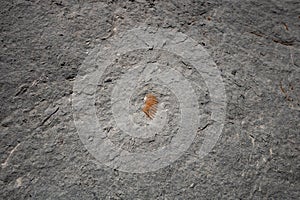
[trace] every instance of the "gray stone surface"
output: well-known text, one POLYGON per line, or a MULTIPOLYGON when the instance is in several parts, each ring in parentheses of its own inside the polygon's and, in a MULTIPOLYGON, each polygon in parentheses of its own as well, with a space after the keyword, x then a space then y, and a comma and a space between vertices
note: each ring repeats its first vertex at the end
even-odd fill
MULTIPOLYGON (((158 1, 151 0, 111 1, 23 0, 1 0, 0 5, 1 38, 0 70, 1 101, 0 156, 0 199, 297 199, 300 195, 300 162, 299 158, 300 108, 300 4, 295 0, 250 1, 226 0, 208 1, 180 0, 158 1), (203 139, 201 133, 209 124, 200 124, 196 138, 185 154, 172 164, 157 171, 141 174, 128 173, 106 167, 99 168, 94 158, 85 147, 80 139, 75 126, 71 100, 74 81, 85 58, 96 46, 107 45, 109 39, 142 23, 154 27, 170 29, 186 34, 203 46, 217 65, 225 83, 227 99, 226 119, 223 131, 217 143, 210 153, 201 160, 196 157, 199 145, 203 139)), ((163 60, 177 59, 168 53, 139 51, 129 53, 106 70, 104 84, 98 84, 96 104, 99 120, 107 121, 107 127, 102 128, 109 131, 110 103, 105 95, 123 71, 117 67, 135 65, 136 59, 163 60), (107 117, 99 114, 103 112, 107 113, 107 117)), ((117 144, 123 144, 126 150, 146 151, 167 143, 170 133, 155 142, 151 140, 139 140, 133 146, 127 138, 117 134, 110 138, 117 144)), ((189 71, 189 64, 175 63, 193 81, 203 82, 200 76, 189 71)), ((174 96, 170 95, 171 108, 175 113, 169 124, 176 124, 178 107, 174 96)), ((199 105, 209 104, 205 89, 199 88, 199 105)), ((141 89, 131 103, 137 105, 146 91, 141 89)), ((210 116, 209 110, 203 108, 203 112, 210 116)))

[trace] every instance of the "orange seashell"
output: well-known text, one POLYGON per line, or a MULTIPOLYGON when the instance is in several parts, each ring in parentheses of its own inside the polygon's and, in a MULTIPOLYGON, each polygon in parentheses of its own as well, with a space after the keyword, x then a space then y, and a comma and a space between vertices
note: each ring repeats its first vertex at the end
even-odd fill
POLYGON ((144 99, 145 104, 144 105, 143 109, 142 109, 144 113, 145 113, 148 118, 153 119, 156 113, 157 109, 158 100, 157 99, 154 95, 150 94, 147 94, 144 99))

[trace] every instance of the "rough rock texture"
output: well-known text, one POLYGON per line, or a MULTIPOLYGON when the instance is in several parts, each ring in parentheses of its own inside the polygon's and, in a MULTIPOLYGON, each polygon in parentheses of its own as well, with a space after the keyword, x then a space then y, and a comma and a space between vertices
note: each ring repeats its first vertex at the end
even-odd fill
MULTIPOLYGON (((258 0, 254 1, 242 0, 218 0, 214 1, 194 0, 171 0, 163 1, 147 0, 111 1, 23 0, 1 0, 0 5, 1 40, 0 69, 1 104, 0 153, 0 199, 297 199, 300 195, 300 161, 299 157, 300 123, 300 2, 295 0, 258 0), (204 46, 220 70, 226 86, 227 101, 226 122, 221 136, 215 147, 204 159, 198 160, 193 158, 193 153, 197 148, 197 140, 181 158, 171 165, 158 171, 144 174, 126 173, 108 168, 99 168, 80 140, 73 121, 71 98, 74 80, 81 64, 91 49, 102 44, 116 33, 128 30, 141 24, 145 23, 150 26, 164 28, 173 28, 189 36, 204 46)), ((109 108, 104 97, 98 96, 98 110, 109 108)), ((108 83, 116 77, 113 70, 107 72, 108 83)), ((133 147, 133 149, 156 148, 156 145, 146 145, 133 147)), ((127 62, 126 58, 117 62, 127 62)))

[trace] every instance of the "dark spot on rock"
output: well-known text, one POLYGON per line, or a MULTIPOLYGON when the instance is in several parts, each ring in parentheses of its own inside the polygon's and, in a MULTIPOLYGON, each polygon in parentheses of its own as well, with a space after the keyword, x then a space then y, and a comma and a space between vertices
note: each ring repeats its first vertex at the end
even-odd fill
POLYGON ((110 78, 108 78, 104 80, 104 83, 108 83, 112 82, 112 79, 110 78))
POLYGON ((237 72, 237 70, 233 70, 232 69, 231 74, 235 76, 237 72))

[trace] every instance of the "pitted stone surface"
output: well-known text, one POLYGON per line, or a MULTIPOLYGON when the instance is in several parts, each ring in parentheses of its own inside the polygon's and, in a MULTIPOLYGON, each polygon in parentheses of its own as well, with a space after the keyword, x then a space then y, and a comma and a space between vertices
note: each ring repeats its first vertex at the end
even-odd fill
MULTIPOLYGON (((167 1, 112 1, 70 1, 2 0, 0 4, 1 29, 0 68, 1 102, 0 179, 1 199, 219 199, 297 199, 299 195, 299 147, 300 95, 299 2, 295 0, 253 1, 224 0, 210 1, 177 0, 167 1), (217 65, 225 84, 227 103, 225 124, 221 136, 212 150, 201 160, 197 159, 198 152, 205 138, 201 133, 211 127, 209 119, 211 115, 209 92, 199 74, 194 74, 192 63, 182 63, 177 60, 176 55, 165 53, 134 52, 123 55, 115 61, 116 65, 130 66, 144 59, 165 61, 172 58, 174 66, 186 77, 202 87, 192 86, 198 95, 203 115, 193 144, 179 159, 166 168, 144 174, 127 173, 109 168, 100 168, 93 157, 84 146, 75 128, 72 104, 74 78, 82 73, 79 69, 85 61, 90 52, 97 46, 108 47, 110 38, 139 26, 140 24, 180 32, 199 42, 217 65)), ((150 148, 155 149, 167 142, 170 134, 161 137, 158 143, 153 144, 152 139, 131 141, 126 137, 122 138, 117 134, 108 136, 116 144, 124 144, 125 150, 143 152, 150 148)), ((119 76, 115 70, 107 68, 104 84, 98 86, 96 93, 109 91, 109 83, 115 84, 119 76)), ((174 110, 174 119, 168 122, 175 127, 177 125, 178 101, 169 90, 169 100, 175 105, 166 105, 174 110)), ((110 103, 99 94, 95 103, 99 113, 106 110, 110 103)), ((136 94, 131 103, 138 103, 142 92, 136 94)), ((112 133, 111 124, 107 123, 103 130, 112 133)), ((89 95, 94 95, 93 90, 84 90, 89 95)), ((98 115, 99 120, 107 121, 105 117, 98 115)), ((157 86, 152 84, 149 89, 157 86)))

